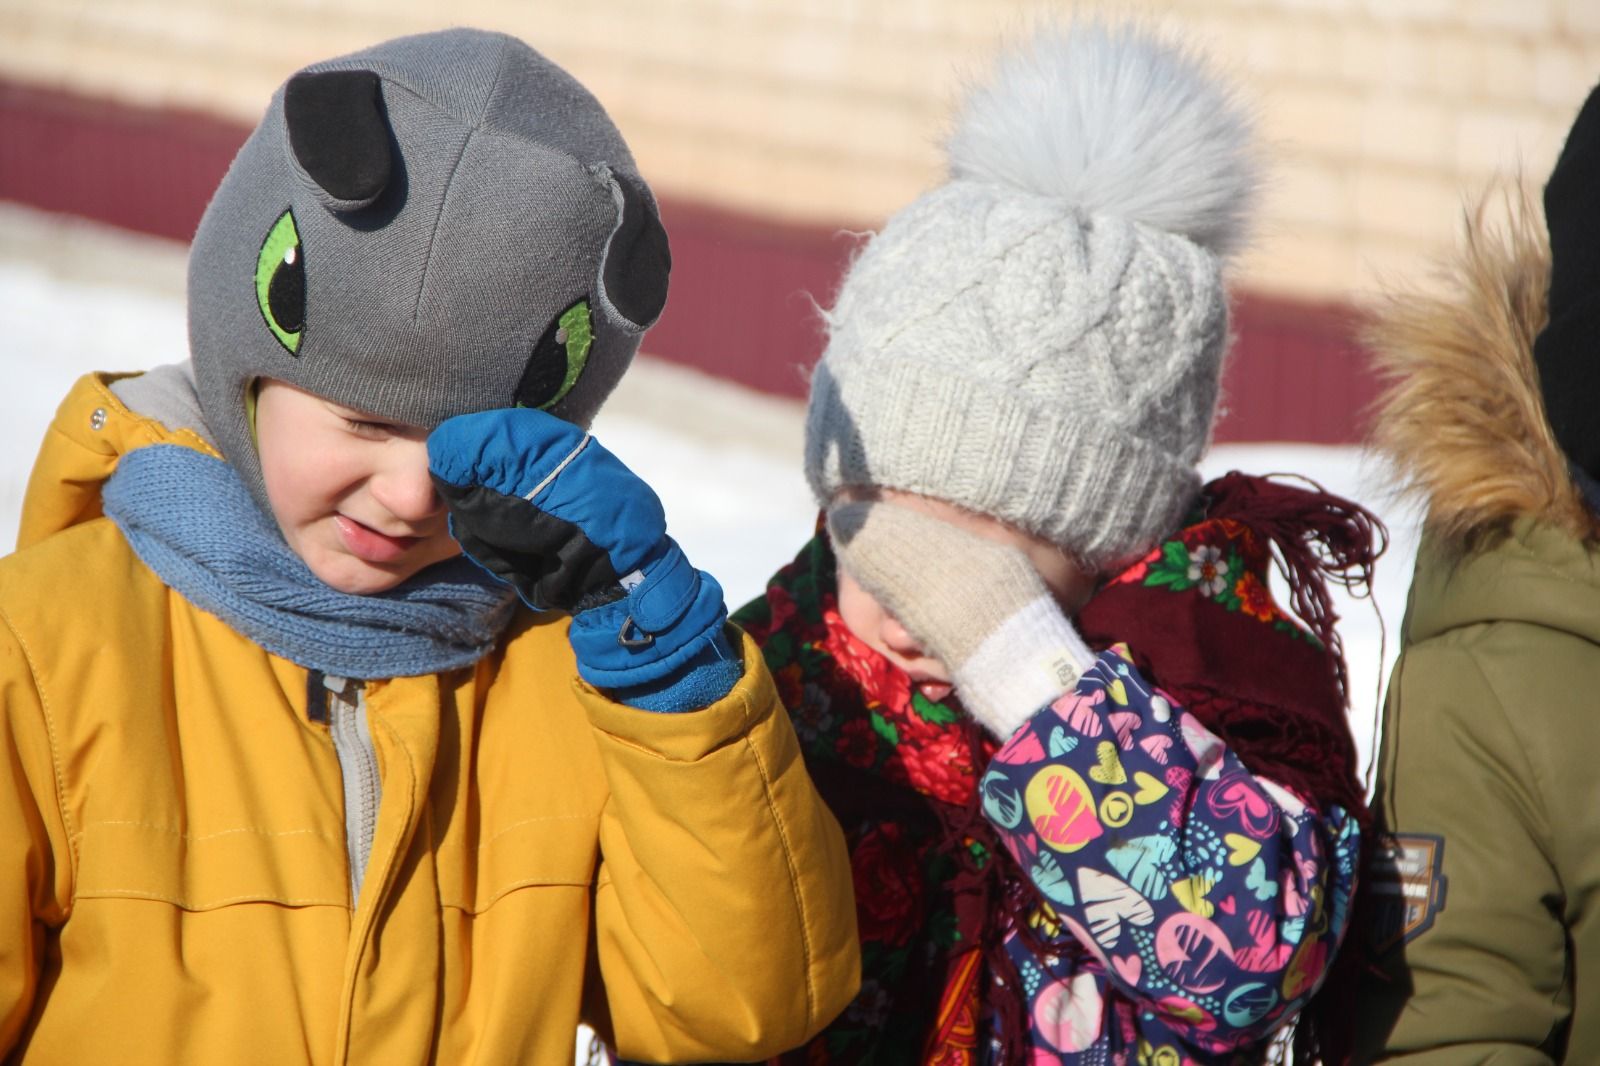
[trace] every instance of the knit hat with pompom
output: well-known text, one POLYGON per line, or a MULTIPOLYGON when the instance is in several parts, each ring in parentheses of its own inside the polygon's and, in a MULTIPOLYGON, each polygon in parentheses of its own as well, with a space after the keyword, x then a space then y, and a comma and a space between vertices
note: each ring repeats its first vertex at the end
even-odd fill
POLYGON ((806 470, 812 489, 824 508, 846 486, 893 488, 946 500, 1057 543, 1097 570, 1142 552, 1177 526, 1199 490, 1197 463, 1209 444, 1228 332, 1223 260, 1238 247, 1256 184, 1250 115, 1197 58, 1140 27, 1082 23, 1048 30, 1002 56, 991 79, 968 94, 948 145, 949 179, 895 215, 854 261, 826 318, 830 339, 813 377, 806 431, 806 470))

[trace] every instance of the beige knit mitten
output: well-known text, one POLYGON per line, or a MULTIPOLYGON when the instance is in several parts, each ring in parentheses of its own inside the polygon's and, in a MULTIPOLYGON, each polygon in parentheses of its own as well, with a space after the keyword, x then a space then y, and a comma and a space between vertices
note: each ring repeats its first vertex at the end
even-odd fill
POLYGON ((838 504, 827 511, 829 528, 837 558, 850 575, 950 670, 957 694, 966 710, 998 739, 1006 740, 1034 713, 1070 688, 1095 659, 1023 551, 982 537, 935 518, 891 503, 862 501, 838 504))

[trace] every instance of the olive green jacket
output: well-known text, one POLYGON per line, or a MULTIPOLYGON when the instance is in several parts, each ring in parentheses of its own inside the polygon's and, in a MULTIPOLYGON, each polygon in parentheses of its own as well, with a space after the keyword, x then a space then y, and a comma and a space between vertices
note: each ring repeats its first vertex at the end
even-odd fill
POLYGON ((1600 1063, 1600 550, 1595 513, 1583 500, 1544 421, 1529 347, 1543 321, 1549 261, 1533 214, 1513 208, 1512 225, 1495 236, 1478 220, 1443 298, 1406 297, 1389 309, 1373 335, 1391 383, 1377 415, 1377 443, 1427 503, 1427 518, 1385 710, 1377 800, 1382 826, 1394 835, 1368 874, 1376 905, 1357 941, 1371 963, 1354 1019, 1360 1061, 1444 1064, 1600 1063))

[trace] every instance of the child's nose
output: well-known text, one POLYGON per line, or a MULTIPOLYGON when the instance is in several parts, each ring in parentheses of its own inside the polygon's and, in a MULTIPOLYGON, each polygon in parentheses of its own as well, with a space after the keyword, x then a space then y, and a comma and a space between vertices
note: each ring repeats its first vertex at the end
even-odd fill
POLYGON ((430 475, 425 441, 396 441, 389 442, 389 453, 383 466, 374 476, 369 484, 369 489, 376 501, 397 518, 408 523, 420 523, 436 517, 445 508, 430 475))
POLYGON ((924 653, 921 644, 894 616, 885 613, 879 634, 887 647, 896 654, 908 659, 918 658, 924 653))

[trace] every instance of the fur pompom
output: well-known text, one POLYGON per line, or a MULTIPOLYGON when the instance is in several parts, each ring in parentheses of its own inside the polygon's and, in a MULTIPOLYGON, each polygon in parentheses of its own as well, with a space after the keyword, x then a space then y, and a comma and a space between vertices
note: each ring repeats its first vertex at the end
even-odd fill
POLYGON ((1257 166, 1252 147, 1253 117, 1234 95, 1196 56, 1138 26, 1083 22, 1041 30, 1031 41, 1002 55, 991 78, 968 93, 946 149, 953 178, 1004 183, 1044 197, 1059 198, 1091 213, 1118 216, 1181 235, 1223 256, 1239 249, 1257 183, 1257 166))

